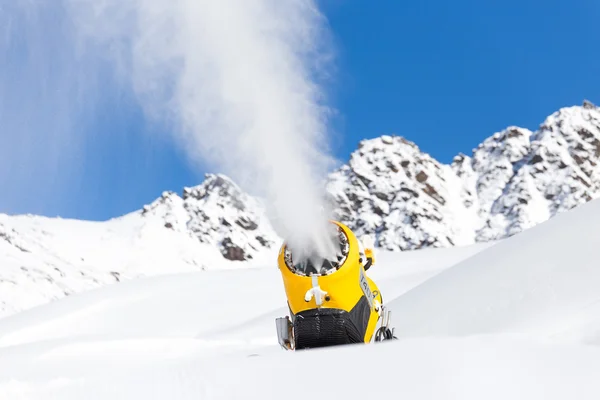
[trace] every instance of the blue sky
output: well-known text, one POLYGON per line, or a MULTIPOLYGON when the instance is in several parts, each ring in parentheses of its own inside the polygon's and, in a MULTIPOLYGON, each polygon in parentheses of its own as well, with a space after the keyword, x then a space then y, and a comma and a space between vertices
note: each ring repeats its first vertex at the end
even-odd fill
POLYGON ((341 152, 347 154, 358 139, 393 132, 407 137, 441 161, 449 162, 458 151, 468 152, 484 138, 508 125, 517 125, 535 129, 546 116, 560 107, 581 104, 583 99, 598 100, 600 92, 600 54, 594 50, 600 39, 596 23, 600 15, 600 4, 591 0, 513 0, 493 1, 459 0, 450 1, 430 0, 405 2, 401 1, 332 0, 323 2, 340 47, 341 67, 336 102, 343 115, 340 125, 346 137, 341 152))
MULTIPOLYGON (((449 162, 457 152, 469 152, 484 138, 509 125, 517 125, 533 129, 548 115, 560 107, 581 104, 584 98, 600 103, 600 54, 597 50, 600 34, 595 26, 600 18, 600 6, 592 0, 562 1, 505 0, 501 2, 468 0, 423 0, 419 2, 350 0, 321 0, 320 4, 331 25, 337 53, 336 70, 328 88, 338 115, 333 122, 336 140, 333 144, 336 157, 345 161, 361 139, 393 133, 407 137, 442 162, 449 162)), ((92 133, 75 179, 69 171, 60 171, 52 177, 31 173, 19 177, 20 182, 4 181, 0 201, 0 213, 29 213, 98 220, 105 219, 138 209, 158 196, 164 190, 176 190, 202 182, 203 169, 191 169, 182 151, 169 141, 144 134, 147 129, 162 129, 147 124, 133 99, 112 85, 109 78, 106 85, 100 85, 103 94, 101 102, 85 109, 77 126, 92 133), (53 181, 60 181, 68 184, 53 188, 53 181)), ((0 124, 0 141, 7 143, 7 133, 0 124)))

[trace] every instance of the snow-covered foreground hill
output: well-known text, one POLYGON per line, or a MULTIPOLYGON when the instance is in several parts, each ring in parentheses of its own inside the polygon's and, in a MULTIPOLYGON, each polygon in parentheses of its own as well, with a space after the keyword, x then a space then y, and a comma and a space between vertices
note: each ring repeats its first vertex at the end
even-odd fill
POLYGON ((389 343, 351 346, 291 353, 280 350, 276 344, 274 317, 286 314, 285 299, 278 272, 274 267, 183 273, 117 283, 76 295, 0 320, 0 399, 261 399, 352 398, 469 399, 596 399, 600 397, 600 340, 600 275, 597 252, 600 247, 600 202, 594 201, 499 243, 378 255, 378 263, 371 271, 392 311, 393 323, 400 340, 389 343))

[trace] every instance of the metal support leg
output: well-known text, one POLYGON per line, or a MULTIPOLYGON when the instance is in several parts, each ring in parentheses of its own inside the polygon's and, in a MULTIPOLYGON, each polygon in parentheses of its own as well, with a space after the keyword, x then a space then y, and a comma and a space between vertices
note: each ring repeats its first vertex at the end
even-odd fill
POLYGON ((294 350, 293 328, 292 324, 288 316, 276 318, 276 325, 278 340, 279 344, 286 350, 294 350))
POLYGON ((394 328, 390 329, 391 313, 392 312, 384 308, 382 309, 383 314, 381 326, 378 329, 375 334, 375 341, 378 342, 386 340, 397 339, 394 335, 394 328))

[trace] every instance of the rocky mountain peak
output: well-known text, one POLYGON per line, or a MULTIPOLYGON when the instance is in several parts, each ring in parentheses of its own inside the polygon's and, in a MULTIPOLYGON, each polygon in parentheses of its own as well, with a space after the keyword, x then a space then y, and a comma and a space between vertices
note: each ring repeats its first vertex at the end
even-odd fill
POLYGON ((203 183, 197 186, 184 188, 182 198, 172 192, 166 192, 149 206, 144 207, 142 215, 155 217, 163 221, 166 228, 185 232, 196 237, 200 242, 216 245, 226 259, 240 261, 252 259, 258 253, 264 250, 272 249, 280 240, 265 216, 264 208, 259 200, 247 194, 229 178, 220 174, 207 174, 203 183))
POLYGON ((240 189, 241 188, 225 175, 219 174, 206 174, 204 182, 197 186, 184 188, 183 193, 183 197, 184 201, 190 200, 210 202, 216 202, 222 206, 229 205, 240 211, 244 211, 246 207, 247 203, 255 201, 240 189))
MULTIPOLYGON (((508 157, 500 157, 500 162, 506 164, 501 178, 490 178, 497 187, 495 193, 502 192, 498 197, 480 191, 490 208, 482 208, 489 214, 486 224, 479 232, 479 240, 485 240, 505 237, 512 235, 546 220, 558 212, 565 211, 594 198, 598 194, 600 180, 599 171, 597 167, 600 142, 600 112, 595 106, 585 105, 563 108, 552 114, 542 123, 537 131, 529 134, 528 143, 523 139, 520 148, 515 146, 508 157), (512 172, 506 162, 502 159, 511 161, 512 172)), ((502 169, 491 163, 480 176, 499 173, 502 169)))
POLYGON ((339 218, 360 232, 376 235, 378 245, 387 249, 403 250, 428 246, 442 246, 473 241, 486 241, 510 236, 546 220, 555 214, 597 197, 600 192, 600 169, 598 165, 600 154, 600 109, 587 100, 580 106, 562 108, 548 117, 535 132, 516 126, 510 126, 490 136, 474 149, 472 155, 458 154, 449 165, 442 164, 420 150, 417 145, 399 136, 388 136, 362 141, 347 165, 334 172, 330 177, 328 188, 338 206, 339 218), (472 229, 473 235, 466 233, 472 229))
POLYGON ((429 155, 421 151, 417 145, 402 137, 385 135, 379 138, 361 141, 358 150, 351 154, 349 163, 331 174, 328 183, 328 190, 337 206, 336 217, 353 228, 360 235, 375 236, 377 246, 387 249, 401 249, 451 245, 465 241, 462 229, 446 224, 444 215, 451 219, 450 213, 457 217, 463 213, 463 203, 458 194, 447 189, 454 184, 460 186, 460 181, 449 166, 441 164, 429 155))

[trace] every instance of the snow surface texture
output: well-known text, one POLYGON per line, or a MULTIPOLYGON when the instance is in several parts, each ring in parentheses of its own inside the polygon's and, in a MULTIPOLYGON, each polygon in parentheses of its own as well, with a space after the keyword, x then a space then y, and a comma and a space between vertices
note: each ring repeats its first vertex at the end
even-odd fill
MULTIPOLYGON (((474 150, 472 156, 458 155, 450 166, 442 164, 420 150, 417 145, 397 136, 388 136, 362 141, 346 165, 331 173, 327 182, 328 193, 336 209, 335 217, 347 224, 360 236, 370 236, 378 248, 392 251, 463 245, 507 238, 600 195, 600 109, 587 102, 580 106, 564 108, 549 116, 536 132, 512 126, 490 137, 474 150)), ((83 290, 135 277, 212 268, 235 268, 256 265, 273 265, 282 240, 268 219, 262 201, 247 194, 226 176, 209 174, 201 185, 184 189, 181 195, 169 191, 139 211, 105 222, 76 221, 28 216, 0 216, 0 317, 83 290)))
POLYGON ((281 351, 276 342, 274 318, 287 313, 280 273, 273 267, 183 273, 123 282, 83 293, 0 320, 0 399, 242 399, 306 399, 307 395, 328 398, 493 399, 597 399, 600 395, 600 308, 600 277, 596 254, 600 244, 600 201, 593 201, 498 243, 394 253, 377 251, 377 262, 370 271, 392 313, 392 322, 400 341, 293 352, 281 351), (291 389, 292 379, 304 380, 303 390, 291 389))

